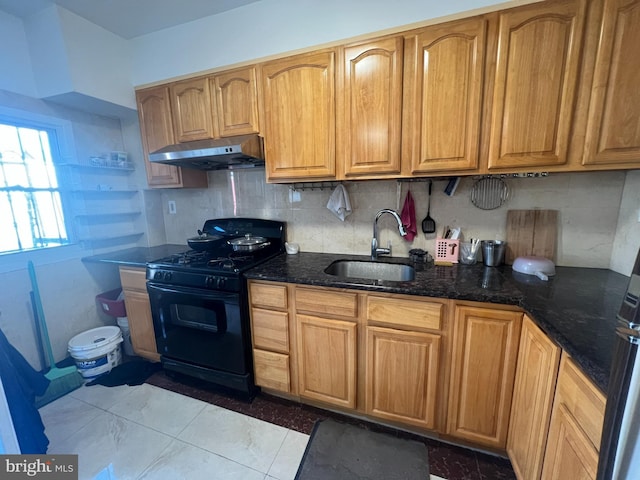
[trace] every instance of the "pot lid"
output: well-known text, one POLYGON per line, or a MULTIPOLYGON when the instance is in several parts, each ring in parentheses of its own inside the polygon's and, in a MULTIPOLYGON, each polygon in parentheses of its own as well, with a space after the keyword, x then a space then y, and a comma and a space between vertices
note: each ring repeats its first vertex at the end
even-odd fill
POLYGON ((228 241, 228 243, 232 245, 247 246, 256 245, 264 243, 268 240, 264 237, 260 236, 252 236, 251 234, 247 234, 243 237, 239 237, 228 241))

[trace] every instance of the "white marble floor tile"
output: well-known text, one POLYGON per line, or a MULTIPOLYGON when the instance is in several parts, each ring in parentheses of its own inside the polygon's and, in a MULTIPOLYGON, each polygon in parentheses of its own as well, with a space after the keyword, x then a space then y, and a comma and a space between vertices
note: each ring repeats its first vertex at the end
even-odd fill
POLYGON ((272 464, 286 436, 287 429, 250 417, 218 407, 209 404, 178 436, 179 439, 218 454, 266 474, 272 464))
POLYGON ((268 472, 269 476, 277 478, 279 480, 292 480, 294 479, 306 448, 310 436, 296 431, 289 430, 280 449, 277 454, 275 459, 268 472))
POLYGON ((85 385, 70 393, 69 395, 84 402, 88 403, 104 410, 108 410, 115 403, 123 400, 128 395, 137 389, 142 386, 132 386, 124 385, 122 386, 108 387, 100 385, 87 386, 85 385))
POLYGON ((116 401, 107 411, 175 437, 209 404, 205 402, 147 384, 139 386, 120 401, 116 401))
POLYGON ((66 395, 38 409, 45 428, 45 433, 50 442, 49 448, 53 448, 89 423, 103 411, 95 406, 90 405, 68 395, 66 395))
POLYGON ((245 466, 208 451, 178 440, 174 440, 169 445, 153 462, 137 480, 175 480, 179 479, 200 480, 263 480, 264 474, 245 466))
POLYGON ((79 480, 91 480, 110 463, 113 464, 115 475, 118 480, 136 479, 158 456, 169 444, 173 438, 156 431, 107 412, 100 412, 100 414, 49 453, 78 454, 79 472, 79 480))

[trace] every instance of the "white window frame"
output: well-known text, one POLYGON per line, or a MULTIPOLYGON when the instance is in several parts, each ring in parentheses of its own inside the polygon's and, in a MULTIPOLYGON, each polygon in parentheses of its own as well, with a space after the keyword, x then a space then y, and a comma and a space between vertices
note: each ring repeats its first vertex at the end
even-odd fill
MULTIPOLYGON (((59 150, 59 155, 57 163, 76 163, 75 146, 72 123, 67 120, 24 110, 7 107, 0 105, 0 121, 11 124, 18 123, 25 123, 30 124, 35 128, 40 128, 54 131, 57 137, 57 142, 59 150)), ((70 237, 71 244, 45 248, 38 248, 24 251, 4 253, 0 254, 0 273, 25 269, 29 259, 37 265, 47 264, 82 257, 83 251, 78 244, 73 243, 74 239, 70 237)), ((74 234, 69 219, 65 217, 65 224, 70 235, 74 234)), ((65 185, 60 185, 61 189, 65 189, 65 185)))

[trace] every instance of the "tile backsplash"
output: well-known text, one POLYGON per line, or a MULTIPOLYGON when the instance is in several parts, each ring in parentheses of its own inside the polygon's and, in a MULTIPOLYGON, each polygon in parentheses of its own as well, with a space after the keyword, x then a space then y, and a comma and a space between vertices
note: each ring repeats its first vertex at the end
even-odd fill
MULTIPOLYGON (((394 220, 389 216, 382 216, 379 223, 381 246, 391 242, 394 256, 407 256, 410 249, 421 248, 433 253, 436 235, 424 235, 419 225, 426 215, 428 182, 400 183, 401 191, 398 202, 398 183, 394 180, 344 182, 354 211, 343 223, 325 207, 332 189, 295 191, 287 185, 267 184, 264 179, 264 170, 258 169, 232 172, 211 172, 209 189, 163 191, 162 198, 167 241, 171 243, 183 243, 201 227, 206 219, 237 216, 258 217, 287 221, 287 240, 300 244, 301 251, 344 253, 369 255, 373 221, 380 208, 393 208, 400 213, 408 188, 414 197, 418 235, 411 243, 399 237, 394 220), (177 214, 168 214, 167 203, 170 199, 176 202, 177 214)), ((434 179, 431 201, 431 216, 435 219, 438 233, 447 225, 461 228, 465 238, 504 239, 508 209, 555 209, 559 211, 557 265, 609 268, 625 182, 626 171, 613 172, 556 174, 538 178, 508 178, 509 198, 503 206, 493 210, 480 210, 470 202, 470 192, 477 177, 463 177, 454 195, 450 197, 445 194, 446 179, 434 179)))

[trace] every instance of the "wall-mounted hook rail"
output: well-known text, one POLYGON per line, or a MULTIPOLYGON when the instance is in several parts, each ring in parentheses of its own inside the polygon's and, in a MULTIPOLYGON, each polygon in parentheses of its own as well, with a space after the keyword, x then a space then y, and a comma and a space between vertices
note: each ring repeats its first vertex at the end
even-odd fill
POLYGON ((289 184, 289 188, 291 191, 324 190, 331 190, 336 188, 342 182, 336 181, 323 181, 321 182, 313 182, 297 183, 289 184))

